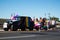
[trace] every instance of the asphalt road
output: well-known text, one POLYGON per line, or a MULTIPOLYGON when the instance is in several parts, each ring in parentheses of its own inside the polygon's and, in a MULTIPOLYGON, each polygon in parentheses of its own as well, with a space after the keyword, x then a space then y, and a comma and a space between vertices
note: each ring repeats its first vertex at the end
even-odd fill
POLYGON ((60 40, 60 30, 56 30, 54 31, 49 31, 39 32, 37 31, 38 32, 34 31, 36 32, 32 31, 26 32, 28 31, 25 32, 24 30, 23 32, 17 31, 9 31, 11 32, 7 31, 0 32, 0 40, 60 40))

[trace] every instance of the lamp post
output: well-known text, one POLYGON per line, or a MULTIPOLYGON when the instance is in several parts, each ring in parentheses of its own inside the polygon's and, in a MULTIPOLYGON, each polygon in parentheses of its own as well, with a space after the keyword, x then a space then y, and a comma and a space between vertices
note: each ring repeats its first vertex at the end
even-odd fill
POLYGON ((45 19, 46 17, 46 12, 45 14, 45 19))

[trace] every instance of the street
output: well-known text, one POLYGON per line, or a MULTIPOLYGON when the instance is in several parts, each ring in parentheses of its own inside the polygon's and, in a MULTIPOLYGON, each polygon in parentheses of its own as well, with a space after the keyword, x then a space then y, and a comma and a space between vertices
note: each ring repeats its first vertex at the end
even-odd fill
POLYGON ((46 31, 42 32, 36 31, 1 31, 0 34, 0 40, 60 40, 60 30, 56 30, 54 31, 46 31))

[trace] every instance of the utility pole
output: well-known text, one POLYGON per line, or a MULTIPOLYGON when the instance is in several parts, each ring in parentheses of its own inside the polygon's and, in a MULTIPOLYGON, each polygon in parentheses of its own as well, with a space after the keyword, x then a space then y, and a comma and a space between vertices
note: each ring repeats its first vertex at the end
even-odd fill
POLYGON ((48 13, 49 21, 50 19, 50 13, 48 13))
POLYGON ((45 19, 46 17, 46 12, 45 14, 45 19))

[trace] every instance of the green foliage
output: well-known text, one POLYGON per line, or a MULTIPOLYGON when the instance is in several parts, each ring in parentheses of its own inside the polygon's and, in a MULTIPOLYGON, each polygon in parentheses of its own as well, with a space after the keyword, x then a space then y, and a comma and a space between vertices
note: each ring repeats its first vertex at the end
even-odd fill
POLYGON ((59 18, 55 17, 50 17, 50 20, 55 19, 57 21, 59 21, 59 18))
POLYGON ((6 22, 6 19, 4 19, 0 18, 0 24, 4 24, 2 23, 6 22))

